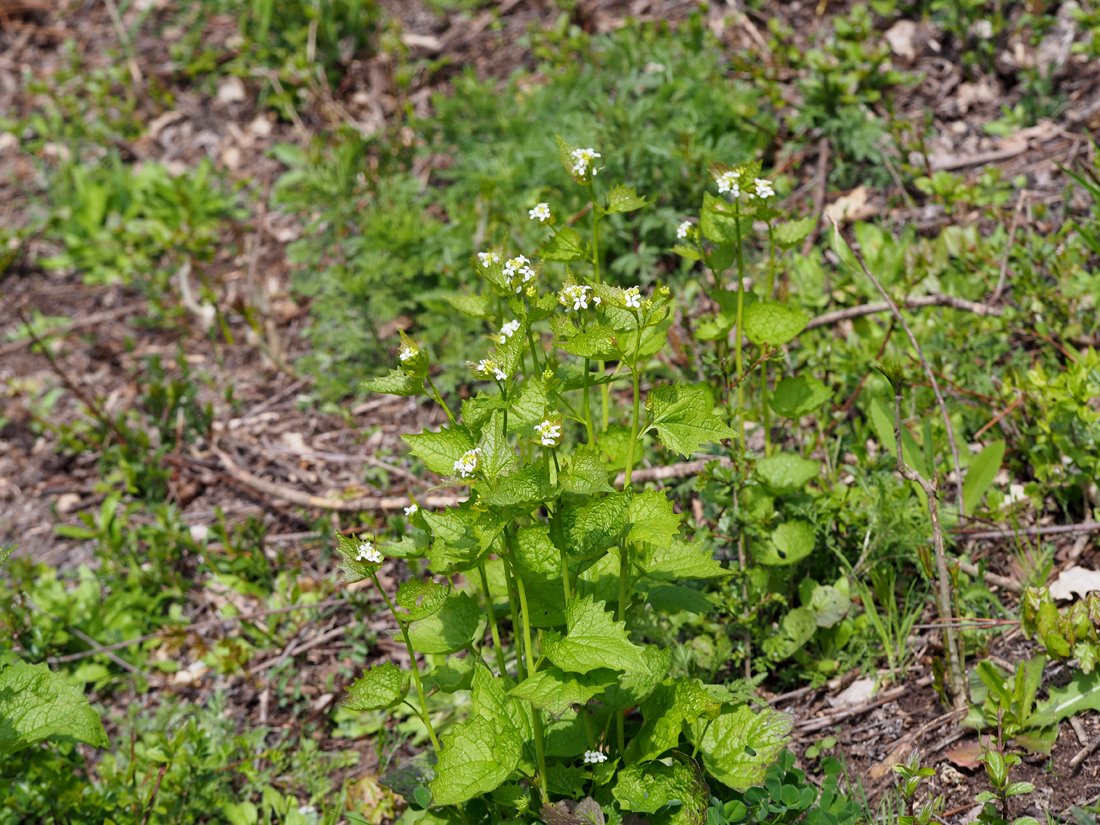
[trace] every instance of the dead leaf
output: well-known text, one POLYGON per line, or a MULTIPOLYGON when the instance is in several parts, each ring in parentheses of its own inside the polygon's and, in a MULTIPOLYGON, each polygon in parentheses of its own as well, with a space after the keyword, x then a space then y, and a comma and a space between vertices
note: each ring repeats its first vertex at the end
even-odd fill
POLYGON ((957 767, 974 770, 982 765, 982 747, 978 739, 961 741, 945 753, 946 758, 957 767))
POLYGON ((917 55, 916 37, 917 31, 917 24, 911 20, 900 20, 885 32, 885 38, 890 46, 892 52, 898 57, 905 61, 910 62, 916 59, 917 55))
POLYGON ((865 219, 875 213, 874 208, 868 205, 868 191, 866 187, 861 185, 824 207, 823 214, 827 223, 840 223, 865 219))
POLYGON ((246 91, 243 83, 239 78, 231 76, 223 80, 218 86, 216 94, 216 102, 223 105, 227 105, 242 102, 246 100, 246 91))
POLYGON ((876 692, 874 679, 865 678, 854 681, 842 692, 827 699, 828 704, 832 707, 837 708, 853 707, 861 704, 872 698, 876 692))
POLYGON ((1057 600, 1071 600, 1076 595, 1083 596, 1090 592, 1100 591, 1100 571, 1092 570, 1075 565, 1063 571, 1049 587, 1049 591, 1052 597, 1057 600))

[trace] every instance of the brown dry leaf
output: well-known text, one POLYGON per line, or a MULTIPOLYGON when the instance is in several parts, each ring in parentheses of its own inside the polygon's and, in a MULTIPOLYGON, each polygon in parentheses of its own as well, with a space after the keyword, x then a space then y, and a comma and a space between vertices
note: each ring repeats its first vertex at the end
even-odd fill
POLYGON ((945 753, 946 758, 955 766, 969 770, 974 770, 982 765, 982 749, 981 744, 977 739, 961 741, 945 753))
POLYGON ((862 220, 874 214, 876 209, 868 205, 868 191, 866 187, 861 185, 824 207, 823 214, 827 223, 841 223, 862 220))

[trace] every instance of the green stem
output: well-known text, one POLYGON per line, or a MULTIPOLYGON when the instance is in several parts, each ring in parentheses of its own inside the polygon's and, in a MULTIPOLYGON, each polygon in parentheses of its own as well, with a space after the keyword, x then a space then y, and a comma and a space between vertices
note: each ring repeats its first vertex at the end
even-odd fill
MULTIPOLYGON (((594 184, 590 181, 589 188, 593 214, 593 232, 592 261, 594 273, 594 279, 597 284, 602 284, 600 245, 600 236, 599 232, 601 217, 600 209, 597 205, 594 184)), ((606 432, 609 425, 609 385, 605 383, 601 387, 601 432, 606 432)), ((598 368, 601 378, 606 370, 604 361, 598 361, 598 368)))
POLYGON ((413 649, 406 625, 401 621, 391 600, 379 582, 376 573, 371 573, 371 579, 376 589, 383 599, 398 625, 401 633, 411 662, 413 678, 420 706, 422 721, 426 728, 430 739, 437 754, 441 752, 441 747, 432 725, 427 707, 425 694, 416 655, 413 649))
POLYGON ((737 419, 740 438, 742 457, 745 449, 744 405, 743 376, 743 321, 745 278, 741 231, 739 202, 735 199, 735 250, 738 278, 738 289, 736 310, 735 367, 737 374, 737 419))
MULTIPOLYGON (((521 576, 516 575, 515 580, 519 595, 520 609, 528 676, 534 675, 537 671, 538 667, 534 652, 525 587, 521 576)), ((536 757, 539 774, 538 778, 541 797, 544 804, 549 801, 546 773, 543 721, 541 709, 533 708, 533 728, 536 757)))
POLYGON ((435 401, 442 407, 446 414, 450 423, 454 425, 456 421, 455 417, 449 407, 436 387, 429 375, 426 380, 435 401))
POLYGON ((584 374, 583 379, 582 402, 584 421, 589 443, 595 445, 597 441, 592 420, 589 389, 590 389, 590 359, 584 358, 584 374))
POLYGON ((502 677, 507 675, 506 664, 494 608, 493 601, 484 560, 484 557, 480 562, 478 567, 482 586, 486 601, 486 606, 499 674, 502 677))

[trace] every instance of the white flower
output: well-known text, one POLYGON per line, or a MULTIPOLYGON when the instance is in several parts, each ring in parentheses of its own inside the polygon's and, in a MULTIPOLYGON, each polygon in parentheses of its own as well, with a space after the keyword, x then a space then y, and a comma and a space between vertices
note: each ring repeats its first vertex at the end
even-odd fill
POLYGON ((494 359, 488 358, 481 360, 475 364, 468 362, 473 371, 482 377, 487 378, 491 376, 499 381, 503 381, 507 379, 508 375, 494 359))
POLYGON ((454 464, 454 471, 464 478, 467 478, 473 475, 477 468, 479 455, 481 451, 481 447, 475 447, 462 455, 454 464))
POLYGON ((692 226, 692 223, 689 219, 679 224, 676 231, 676 237, 679 239, 686 239, 692 226))
POLYGON ((522 255, 518 255, 504 262, 503 273, 506 277, 510 286, 514 288, 517 294, 522 292, 525 285, 532 281, 535 277, 535 271, 530 265, 529 259, 522 255))
POLYGON ((513 319, 502 326, 498 339, 499 343, 502 344, 506 343, 520 328, 520 321, 513 319))
POLYGON ((641 309, 641 299, 640 288, 635 286, 628 289, 624 290, 624 296, 625 304, 626 308, 641 309))
POLYGON ((419 354, 419 350, 413 345, 407 343, 402 345, 398 355, 400 362, 406 362, 412 360, 419 354))
MULTIPOLYGON (((591 287, 584 285, 567 285, 561 291, 559 295, 559 302, 568 309, 572 304, 572 309, 576 311, 588 308, 590 299, 591 287)), ((597 305, 599 301, 597 298, 592 299, 597 305)))
POLYGON ((489 267, 489 266, 500 262, 500 257, 498 253, 494 251, 488 251, 486 252, 478 252, 477 255, 479 262, 483 267, 489 267))
POLYGON ((551 212, 548 204, 544 202, 540 202, 536 206, 529 210, 529 218, 532 220, 538 220, 541 222, 545 222, 551 218, 551 212))
POLYGON ((775 193, 772 186, 772 182, 766 179, 758 178, 754 178, 755 192, 755 197, 762 199, 772 197, 775 193))
POLYGON ((414 502, 404 508, 404 514, 409 517, 413 516, 419 509, 418 505, 414 502))
POLYGON ((358 546, 356 561, 364 561, 373 564, 381 564, 383 560, 382 554, 375 548, 373 543, 369 541, 365 541, 358 546))
POLYGON ((595 165, 595 160, 603 156, 592 148, 578 148, 571 151, 571 157, 573 161, 573 165, 571 170, 574 175, 580 177, 585 177, 589 175, 595 176, 598 171, 595 165))
POLYGON ((586 750, 584 754, 583 760, 585 764, 599 764, 607 761, 608 758, 606 754, 593 750, 586 750))
POLYGON ((540 438, 542 446, 550 447, 557 446, 561 438, 561 424, 552 420, 547 418, 535 426, 535 432, 540 438))
POLYGON ((599 306, 601 304, 602 300, 598 295, 591 298, 592 302, 595 306, 599 306))
POLYGON ((716 177, 716 181, 719 193, 730 193, 734 200, 740 197, 740 170, 729 170, 716 177))

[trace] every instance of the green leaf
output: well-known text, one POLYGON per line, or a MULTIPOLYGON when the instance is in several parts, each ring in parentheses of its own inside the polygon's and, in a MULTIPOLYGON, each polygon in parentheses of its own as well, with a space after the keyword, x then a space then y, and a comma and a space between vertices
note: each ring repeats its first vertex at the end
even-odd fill
POLYGON ((760 564, 772 566, 785 566, 794 564, 810 555, 815 546, 815 537, 812 525, 802 520, 792 520, 779 525, 766 543, 757 543, 753 545, 753 555, 760 564))
POLYGON ((497 481, 499 477, 511 471, 517 461, 514 448, 505 434, 504 421, 506 414, 502 411, 495 411, 490 418, 489 424, 484 427, 479 445, 481 452, 478 459, 477 471, 491 485, 497 481))
POLYGON ((1086 710, 1100 710, 1100 672, 1095 671, 1089 674, 1076 673, 1066 685, 1061 687, 1051 687, 1048 691, 1048 699, 1038 705, 1035 712, 1028 720, 1029 726, 1040 728, 1055 724, 1069 717, 1086 710))
POLYGON ((621 184, 616 184, 608 194, 608 204, 605 210, 606 214, 624 213, 637 210, 645 206, 647 201, 636 193, 635 188, 621 184))
POLYGON ((518 472, 499 477, 493 483, 479 489, 479 501, 492 507, 520 507, 529 509, 546 500, 550 495, 550 482, 544 466, 540 463, 527 465, 518 472))
POLYGON ((731 575, 732 571, 725 569, 713 556, 711 550, 700 542, 691 542, 681 539, 674 539, 663 545, 659 545, 653 548, 648 556, 643 556, 641 562, 646 576, 657 581, 677 581, 683 579, 704 579, 721 578, 731 575))
POLYGON ((701 388, 683 385, 668 385, 651 390, 646 399, 646 409, 649 415, 649 423, 645 431, 656 430, 663 444, 687 457, 691 456, 702 444, 734 437, 737 433, 712 413, 713 404, 708 393, 701 388))
POLYGON ((831 628, 847 615, 851 605, 850 598, 847 593, 832 585, 822 585, 818 584, 814 588, 808 608, 814 613, 817 627, 831 628))
POLYGON ((810 319, 801 311, 777 302, 767 301, 759 301, 743 310, 743 315, 746 337, 756 345, 780 346, 794 339, 805 327, 810 319))
POLYGON ((615 620, 603 601, 594 601, 590 596, 582 597, 574 596, 566 606, 567 635, 563 638, 557 633, 547 633, 544 643, 544 653, 548 659, 564 671, 575 673, 585 673, 602 668, 620 670, 643 669, 646 661, 642 658, 642 648, 629 641, 624 622, 615 620))
POLYGON ((620 357, 617 341, 617 332, 611 327, 599 324, 591 324, 583 328, 576 327, 565 315, 554 315, 551 320, 551 326, 555 334, 557 345, 566 352, 577 357, 593 359, 613 359, 620 357))
POLYGON ((444 605, 449 594, 449 587, 429 580, 409 579, 399 585, 395 599, 397 606, 404 609, 396 612, 399 621, 410 622, 424 619, 439 611, 444 605))
POLYGON ((813 230, 817 222, 816 217, 807 217, 777 224, 774 229, 774 237, 777 244, 784 248, 790 248, 802 242, 813 230))
POLYGON ((735 244, 739 237, 734 209, 729 203, 705 191, 703 204, 700 215, 699 227, 702 234, 706 239, 720 245, 735 244))
POLYGON ((480 624, 481 611, 477 602, 465 592, 449 597, 440 609, 429 617, 413 622, 409 628, 410 641, 414 649, 424 653, 439 654, 456 652, 463 649, 472 642, 480 624))
POLYGON ((482 717, 475 717, 454 726, 451 732, 443 735, 443 747, 435 768, 435 775, 429 785, 434 803, 440 805, 457 805, 493 790, 507 780, 518 763, 522 753, 522 745, 518 738, 501 734, 493 721, 482 717))
POLYGON ((635 706, 647 699, 657 688, 669 673, 672 659, 672 651, 670 647, 658 647, 654 645, 646 645, 642 652, 643 667, 626 671, 621 676, 618 684, 608 688, 603 700, 605 705, 616 710, 622 710, 635 706))
POLYGON ((452 307, 463 314, 471 317, 484 319, 491 318, 493 314, 493 301, 491 297, 464 292, 447 292, 443 294, 443 299, 452 307))
POLYGON ((805 459, 795 453, 781 452, 759 460, 756 466, 756 474, 774 493, 792 492, 800 489, 820 473, 820 465, 815 461, 805 459))
POLYGON ((347 688, 347 697, 342 701, 343 706, 355 711, 365 711, 382 709, 392 707, 400 702, 406 695, 409 688, 410 675, 393 663, 387 662, 370 668, 357 680, 347 688))
POLYGON ((812 638, 818 627, 816 615, 810 608, 802 607, 790 611, 784 615, 778 632, 766 639, 762 646, 765 653, 771 661, 781 661, 788 658, 800 649, 812 638))
POLYGON ((569 262, 583 259, 585 255, 583 243, 578 233, 570 227, 563 227, 556 232, 542 249, 541 257, 545 260, 564 262, 569 262))
POLYGON ((650 588, 646 594, 646 600, 656 611, 671 614, 682 612, 687 612, 705 616, 716 608, 716 602, 699 590, 679 585, 667 584, 650 588))
POLYGON ((627 542, 667 546, 676 535, 682 516, 674 512, 672 503, 661 491, 647 491, 633 495, 630 501, 629 514, 630 529, 627 535, 627 542))
POLYGON ((409 446, 412 453, 421 459, 429 470, 440 475, 454 475, 454 464, 464 454, 475 446, 472 437, 464 428, 455 428, 445 427, 437 432, 426 431, 422 433, 403 435, 403 439, 409 446))
POLYGON ((630 765, 619 771, 616 784, 611 793, 624 811, 653 814, 671 805, 677 811, 669 820, 662 817, 653 821, 702 825, 706 820, 706 812, 709 802, 709 790, 696 763, 685 756, 682 761, 675 761, 670 765, 655 763, 630 765))
POLYGON ((629 492, 619 492, 597 499, 588 501, 581 505, 567 508, 562 515, 564 531, 568 541, 566 549, 570 558, 582 560, 602 555, 608 548, 617 543, 627 527, 631 495, 629 492))
POLYGON ((721 705, 710 698, 701 682, 697 679, 684 680, 668 680, 658 686, 642 705, 643 724, 626 749, 625 757, 628 762, 645 762, 656 759, 668 751, 678 746, 685 723, 700 719, 715 719, 721 710, 721 705))
POLYGON ((964 482, 963 493, 964 509, 966 513, 972 513, 981 501, 984 495, 993 483, 996 475, 1000 468, 1006 447, 1005 442, 999 440, 991 443, 982 450, 971 462, 968 468, 964 482))
POLYGON ((787 418, 796 420, 818 408, 831 398, 831 392, 824 384, 811 376, 798 376, 785 378, 779 382, 769 399, 769 404, 776 413, 787 418))
POLYGON ((704 765, 709 774, 730 788, 740 792, 762 782, 768 767, 774 762, 788 741, 792 723, 787 715, 768 709, 754 712, 746 705, 724 713, 707 726, 701 740, 698 744, 704 765))
POLYGON ((407 373, 400 369, 392 369, 387 375, 363 381, 361 387, 363 391, 375 393, 409 397, 421 394, 424 389, 424 378, 419 376, 407 373))
POLYGON ((698 261, 702 259, 702 255, 697 248, 683 244, 679 244, 673 247, 671 251, 689 261, 694 262, 698 261))
POLYGON ((616 672, 606 669, 600 669, 581 675, 565 672, 557 668, 550 668, 536 672, 510 691, 510 695, 530 702, 534 707, 542 709, 558 717, 574 705, 583 705, 617 681, 616 672))
POLYGON ((587 495, 614 491, 608 481, 609 472, 603 463, 596 448, 584 446, 579 448, 569 457, 564 460, 558 478, 559 484, 564 492, 587 495))
POLYGON ((109 743, 99 716, 79 689, 71 683, 64 674, 52 671, 44 664, 30 665, 20 661, 0 666, 0 755, 11 755, 47 739, 56 737, 69 738, 100 748, 106 748, 109 743))

